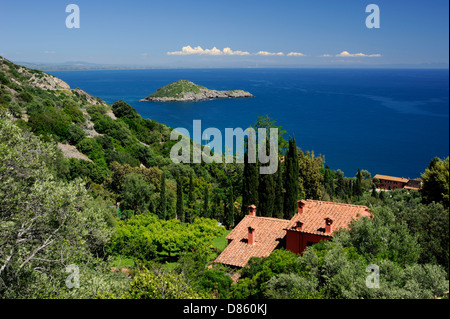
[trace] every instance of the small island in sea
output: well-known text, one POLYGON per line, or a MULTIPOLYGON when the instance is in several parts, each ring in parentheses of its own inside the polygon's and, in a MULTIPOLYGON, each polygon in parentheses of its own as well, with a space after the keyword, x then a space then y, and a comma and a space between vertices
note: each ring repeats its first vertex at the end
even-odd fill
POLYGON ((182 101, 194 101, 207 100, 219 98, 235 98, 254 97, 251 93, 241 90, 231 90, 223 91, 211 90, 187 80, 179 80, 158 89, 156 92, 141 100, 141 102, 152 101, 159 102, 182 101))

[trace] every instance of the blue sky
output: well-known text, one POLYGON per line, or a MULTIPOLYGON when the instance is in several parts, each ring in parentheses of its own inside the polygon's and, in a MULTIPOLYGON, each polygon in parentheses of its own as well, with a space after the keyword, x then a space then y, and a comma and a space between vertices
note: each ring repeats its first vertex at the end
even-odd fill
POLYGON ((217 1, 213 0, 115 1, 83 0, 26 0, 0 0, 0 55, 14 61, 37 62, 55 62, 78 61, 112 64, 131 64, 153 66, 205 67, 216 66, 242 67, 249 66, 329 66, 412 65, 443 64, 448 68, 449 56, 449 0, 420 1, 416 0, 323 0, 269 1, 261 0, 217 1), (64 23, 68 15, 65 11, 66 6, 72 3, 80 7, 81 29, 68 29, 64 23), (365 11, 366 6, 372 3, 379 5, 381 26, 377 29, 367 29, 365 21, 368 15, 365 11))

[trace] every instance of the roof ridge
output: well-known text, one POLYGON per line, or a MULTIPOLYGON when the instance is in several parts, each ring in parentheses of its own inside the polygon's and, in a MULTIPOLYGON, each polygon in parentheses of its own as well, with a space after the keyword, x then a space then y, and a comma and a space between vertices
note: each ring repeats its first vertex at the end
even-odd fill
POLYGON ((281 219, 273 217, 259 216, 254 216, 246 215, 246 217, 256 218, 272 220, 273 221, 285 222, 289 222, 290 220, 285 219, 281 219))
POLYGON ((308 199, 307 202, 313 202, 319 204, 330 204, 343 206, 354 207, 363 208, 367 208, 368 210, 368 207, 364 205, 360 205, 344 203, 336 202, 326 201, 314 200, 308 199))

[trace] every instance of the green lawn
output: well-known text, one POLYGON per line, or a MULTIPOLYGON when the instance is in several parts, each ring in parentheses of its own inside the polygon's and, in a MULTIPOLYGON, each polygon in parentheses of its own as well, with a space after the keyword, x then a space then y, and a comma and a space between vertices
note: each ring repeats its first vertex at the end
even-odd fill
POLYGON ((219 237, 215 239, 214 240, 212 244, 213 247, 219 249, 219 250, 223 250, 227 245, 228 241, 226 238, 226 237, 231 231, 232 230, 227 230, 224 236, 220 237, 219 237))

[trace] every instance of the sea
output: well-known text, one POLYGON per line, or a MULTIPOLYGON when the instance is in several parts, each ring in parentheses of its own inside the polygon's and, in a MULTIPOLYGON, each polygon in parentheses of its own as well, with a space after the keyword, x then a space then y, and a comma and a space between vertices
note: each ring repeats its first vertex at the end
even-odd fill
POLYGON ((335 170, 341 169, 347 177, 355 176, 358 168, 368 170, 372 175, 379 174, 410 178, 420 177, 433 157, 446 158, 449 154, 449 70, 439 69, 269 69, 248 68, 244 69, 161 69, 127 70, 63 71, 48 72, 65 81, 73 88, 79 87, 94 96, 98 96, 110 104, 122 99, 133 106, 142 117, 158 121, 174 128, 185 128, 192 134, 193 120, 201 120, 202 130, 217 127, 225 137, 225 128, 246 128, 255 124, 259 116, 269 115, 287 132, 286 137, 294 135, 298 147, 305 151, 314 151, 315 155, 324 155, 326 165, 335 170), (253 94, 254 98, 222 99, 194 102, 177 102, 163 103, 139 101, 163 86, 182 78, 211 89, 220 90, 242 89, 253 94))

